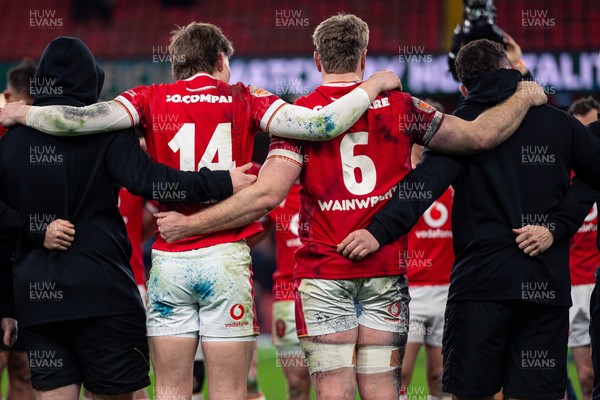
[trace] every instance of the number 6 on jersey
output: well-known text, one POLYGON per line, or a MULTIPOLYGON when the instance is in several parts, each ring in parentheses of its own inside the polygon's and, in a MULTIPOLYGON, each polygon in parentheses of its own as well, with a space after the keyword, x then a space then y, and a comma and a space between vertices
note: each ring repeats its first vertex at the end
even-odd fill
POLYGON ((348 191, 355 195, 364 195, 373 191, 376 185, 377 176, 374 162, 367 155, 354 155, 354 150, 355 146, 368 144, 368 131, 347 133, 342 140, 340 144, 340 154, 341 158, 344 183, 348 191), (355 173, 355 169, 360 169, 361 181, 357 181, 355 173))

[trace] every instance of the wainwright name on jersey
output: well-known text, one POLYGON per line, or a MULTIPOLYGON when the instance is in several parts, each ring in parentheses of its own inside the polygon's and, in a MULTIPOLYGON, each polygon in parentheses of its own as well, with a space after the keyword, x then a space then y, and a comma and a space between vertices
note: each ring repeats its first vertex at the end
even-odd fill
MULTIPOLYGON (((345 279, 397 275, 405 272, 403 258, 406 251, 407 237, 403 237, 361 261, 352 261, 337 253, 336 248, 349 232, 366 227, 378 211, 395 195, 398 183, 411 168, 410 150, 413 143, 425 144, 436 133, 443 119, 443 115, 430 105, 399 91, 391 91, 380 94, 367 111, 347 132, 330 141, 319 143, 272 138, 268 157, 284 157, 303 166, 300 178, 301 183, 300 238, 303 244, 296 252, 296 278, 345 279)), ((354 89, 360 83, 332 83, 318 87, 315 92, 298 100, 295 104, 315 109, 325 106, 354 89)))
MULTIPOLYGON (((114 99, 123 104, 130 114, 133 123, 138 123, 145 136, 148 150, 153 160, 184 171, 197 171, 204 166, 212 170, 227 170, 251 161, 254 138, 259 129, 266 130, 272 116, 285 102, 268 92, 239 83, 231 86, 202 72, 187 79, 168 84, 141 86, 129 90, 114 99)), ((168 244, 158 234, 153 248, 164 251, 184 251, 237 241, 258 233, 263 229, 258 221, 244 227, 217 232, 212 234, 190 237, 168 244)), ((159 201, 160 211, 171 210, 190 215, 208 206, 207 204, 189 205, 173 202, 185 198, 186 193, 175 187, 169 187, 157 182, 155 196, 159 201)))

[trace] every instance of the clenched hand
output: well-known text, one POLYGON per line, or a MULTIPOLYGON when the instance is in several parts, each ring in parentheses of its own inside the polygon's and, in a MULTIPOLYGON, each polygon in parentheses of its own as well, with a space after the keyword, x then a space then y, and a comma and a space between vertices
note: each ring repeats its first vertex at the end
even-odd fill
POLYGON ((157 227, 161 237, 168 243, 171 243, 189 236, 191 236, 188 218, 184 215, 174 211, 170 211, 166 212, 160 212, 153 214, 156 219, 157 227))
POLYGON ((527 225, 517 229, 513 229, 513 233, 517 234, 516 242, 524 253, 533 257, 542 253, 548 249, 553 243, 554 239, 553 235, 549 230, 549 229, 543 226, 533 225, 527 225))
POLYGON ((360 229, 349 234, 337 247, 337 252, 353 260, 361 260, 371 253, 372 253, 378 250, 380 246, 376 239, 372 236, 370 232, 364 229, 360 229))
POLYGON ((0 108, 0 125, 5 127, 9 127, 18 124, 24 124, 26 119, 27 114, 31 106, 27 106, 25 101, 19 101, 6 104, 3 108, 0 108))
POLYGON ((57 219, 47 226, 43 246, 49 250, 60 250, 65 251, 70 247, 74 239, 75 231, 75 226, 67 220, 57 219))

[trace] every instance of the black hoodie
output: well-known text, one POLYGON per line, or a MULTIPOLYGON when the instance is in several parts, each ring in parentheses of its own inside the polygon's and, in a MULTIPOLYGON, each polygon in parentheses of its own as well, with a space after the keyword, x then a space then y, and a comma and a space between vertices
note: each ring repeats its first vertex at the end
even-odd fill
MULTIPOLYGON (((388 203, 367 229, 383 244, 409 232, 420 216, 429 206, 452 183, 455 189, 452 221, 456 260, 451 275, 449 301, 476 300, 524 300, 559 306, 571 305, 568 253, 568 238, 576 231, 589 211, 591 204, 579 204, 566 194, 570 186, 570 175, 572 168, 580 178, 596 188, 598 184, 592 178, 600 176, 600 141, 592 135, 575 118, 553 107, 545 105, 531 109, 518 129, 506 142, 487 152, 469 156, 448 156, 426 150, 421 163, 405 177, 399 187, 400 195, 388 203), (527 256, 518 247, 512 229, 528 224, 545 226, 554 232, 555 244, 544 253, 536 257, 527 256), (417 197, 402 188, 417 188, 423 194, 417 197)), ((454 114, 466 120, 473 120, 482 112, 504 100, 513 93, 520 78, 519 72, 505 69, 478 75, 461 107, 454 114)))
MULTIPOLYGON (((0 199, 23 216, 29 237, 38 237, 37 244, 20 237, 17 242, 13 268, 16 316, 23 326, 59 321, 144 311, 129 262, 131 250, 124 223, 117 207, 118 192, 121 185, 134 194, 152 198, 156 188, 176 188, 179 197, 191 202, 225 198, 233 192, 228 172, 211 172, 205 169, 199 173, 176 171, 161 164, 153 164, 142 150, 132 129, 124 131, 81 137, 53 137, 27 127, 17 127, 8 131, 0 141, 0 199), (47 224, 57 218, 69 220, 75 225, 75 239, 68 251, 49 251, 40 246, 47 224)), ((53 104, 83 106, 97 102, 104 75, 87 47, 77 38, 60 37, 51 42, 44 51, 35 75, 34 90, 35 96, 34 105, 44 106, 53 104)))

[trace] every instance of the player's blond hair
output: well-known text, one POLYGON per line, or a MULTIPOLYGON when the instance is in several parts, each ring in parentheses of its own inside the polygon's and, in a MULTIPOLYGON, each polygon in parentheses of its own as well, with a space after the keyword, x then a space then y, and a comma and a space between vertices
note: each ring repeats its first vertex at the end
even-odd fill
POLYGON ((189 78, 199 72, 206 72, 211 74, 216 70, 218 59, 218 54, 222 52, 225 56, 230 57, 234 52, 232 44, 229 40, 223 33, 220 28, 212 24, 206 23, 192 22, 186 26, 180 27, 172 32, 171 41, 169 47, 169 51, 172 64, 172 73, 176 80, 189 78))
POLYGON ((313 35, 313 41, 321 63, 322 67, 326 73, 348 73, 356 70, 362 51, 366 49, 369 38, 369 29, 366 22, 354 15, 350 14, 338 14, 325 20, 318 25, 313 35))

